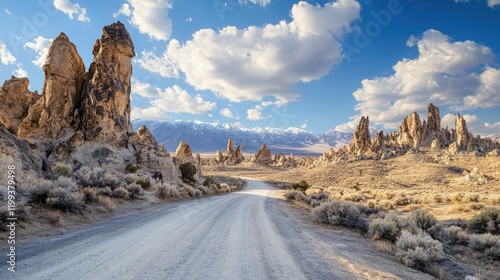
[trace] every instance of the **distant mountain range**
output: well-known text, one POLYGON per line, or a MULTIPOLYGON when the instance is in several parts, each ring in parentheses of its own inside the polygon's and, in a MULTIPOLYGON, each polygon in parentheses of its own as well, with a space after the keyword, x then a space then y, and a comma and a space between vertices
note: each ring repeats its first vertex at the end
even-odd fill
POLYGON ((235 146, 242 144, 244 153, 255 153, 260 147, 263 142, 270 148, 273 153, 293 153, 297 155, 318 155, 330 149, 331 147, 338 148, 348 144, 352 137, 353 133, 343 133, 332 130, 319 134, 315 134, 306 130, 298 128, 279 129, 275 128, 246 128, 230 124, 210 123, 205 123, 194 121, 161 122, 153 121, 131 120, 134 130, 138 129, 144 123, 159 142, 164 144, 168 151, 174 152, 179 142, 183 140, 189 144, 194 152, 203 153, 215 153, 216 149, 225 152, 228 138, 232 136, 235 146))

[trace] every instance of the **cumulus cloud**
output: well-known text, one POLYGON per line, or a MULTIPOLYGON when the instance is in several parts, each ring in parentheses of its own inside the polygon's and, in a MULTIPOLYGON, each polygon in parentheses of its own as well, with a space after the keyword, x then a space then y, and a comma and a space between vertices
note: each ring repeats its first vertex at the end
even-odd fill
POLYGON ((238 117, 234 115, 234 113, 228 108, 224 108, 220 110, 220 114, 225 117, 234 119, 238 119, 238 117))
POLYGON ((119 11, 113 14, 115 18, 121 15, 128 17, 130 24, 137 28, 141 34, 146 34, 151 38, 157 40, 163 40, 165 41, 169 39, 172 32, 172 22, 168 15, 168 10, 172 9, 172 0, 127 0, 128 3, 123 4, 119 11))
MULTIPOLYGON (((481 135, 486 137, 490 137, 494 138, 500 136, 500 122, 495 123, 493 124, 482 122, 477 115, 467 115, 467 114, 463 116, 467 124, 467 127, 470 133, 474 135, 481 135)), ((442 126, 444 127, 448 126, 448 128, 455 128, 455 120, 456 116, 453 114, 448 114, 443 116, 441 122, 442 126)))
POLYGON ((266 96, 272 96, 283 103, 296 100, 301 94, 294 89, 295 84, 302 82, 307 83, 321 78, 329 73, 333 66, 342 60, 341 42, 345 33, 351 31, 351 23, 359 18, 360 4, 353 0, 339 0, 322 6, 314 5, 302 1, 292 7, 290 15, 294 19, 290 22, 282 21, 276 24, 268 24, 262 27, 250 26, 244 29, 229 26, 217 31, 210 29, 203 29, 194 33, 192 39, 184 43, 172 39, 163 54, 158 55, 151 51, 143 51, 138 63, 142 68, 169 78, 183 78, 197 90, 210 90, 220 96, 234 102, 249 100, 260 101, 266 96))
POLYGON ((81 7, 79 3, 72 3, 71 1, 67 0, 54 0, 54 4, 55 8, 59 10, 68 15, 70 19, 73 19, 73 15, 76 15, 78 21, 86 22, 90 22, 90 18, 87 16, 86 12, 87 12, 85 8, 81 7))
POLYGON ((192 22, 193 21, 192 17, 188 17, 187 19, 186 17, 186 22, 192 22))
POLYGON ((33 50, 37 53, 37 55, 36 59, 32 61, 34 65, 38 66, 38 67, 42 68, 45 63, 47 54, 52 43, 53 39, 48 39, 41 36, 39 36, 36 38, 31 42, 26 43, 23 47, 26 48, 24 49, 29 48, 33 50))
POLYGON ((259 5, 263 7, 264 7, 271 3, 271 0, 240 0, 238 1, 242 4, 246 4, 250 2, 251 3, 259 5))
POLYGON ((488 6, 492 8, 497 5, 500 5, 500 0, 487 0, 488 4, 488 6))
POLYGON ((12 75, 16 76, 17 77, 28 77, 28 75, 27 71, 22 68, 22 64, 17 64, 17 69, 16 69, 12 71, 12 75))
POLYGON ((247 119, 252 120, 260 120, 269 118, 272 116, 263 116, 261 111, 262 109, 262 107, 258 105, 255 106, 255 107, 248 110, 247 111, 247 119))
POLYGON ((151 106, 145 109, 135 108, 133 110, 133 117, 143 119, 167 119, 167 113, 181 113, 202 114, 212 110, 216 107, 216 103, 207 101, 202 98, 201 95, 192 96, 186 91, 176 85, 165 89, 155 88, 147 83, 142 83, 136 80, 132 80, 132 93, 151 100, 150 101, 151 106))
MULTIPOLYGON (((481 107, 492 107, 500 105, 500 98, 495 96, 495 92, 500 88, 498 78, 500 74, 498 69, 484 66, 493 62, 494 56, 490 48, 478 44, 472 41, 454 42, 447 36, 436 30, 428 30, 419 38, 411 37, 408 43, 409 46, 418 46, 419 56, 413 59, 404 58, 393 66, 394 74, 389 76, 366 79, 361 82, 362 87, 355 91, 353 95, 358 102, 355 108, 362 115, 369 116, 372 122, 387 129, 396 129, 403 117, 414 111, 425 112, 427 103, 432 102, 439 106, 447 106, 451 109, 481 107)), ((353 125, 347 124, 338 127, 345 129, 353 125)))
POLYGON ((0 42, 0 62, 5 65, 13 64, 16 62, 16 58, 13 55, 8 49, 6 45, 1 40, 0 42))

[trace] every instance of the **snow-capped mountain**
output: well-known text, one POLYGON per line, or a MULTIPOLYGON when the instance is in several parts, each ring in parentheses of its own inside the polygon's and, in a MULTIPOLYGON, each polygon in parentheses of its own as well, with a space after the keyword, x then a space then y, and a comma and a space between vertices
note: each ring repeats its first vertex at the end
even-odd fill
POLYGON ((273 153, 293 153, 299 155, 318 155, 328 150, 332 147, 338 148, 345 145, 352 139, 352 133, 344 133, 331 130, 321 134, 315 134, 306 130, 298 128, 279 129, 275 128, 246 128, 230 124, 210 123, 205 123, 193 121, 160 122, 154 121, 131 120, 134 130, 138 129, 141 125, 145 124, 160 144, 163 143, 168 151, 174 151, 181 140, 186 141, 195 152, 206 153, 211 153, 217 150, 225 152, 228 138, 232 137, 235 145, 243 144, 243 151, 246 153, 255 153, 264 142, 270 148, 273 153))

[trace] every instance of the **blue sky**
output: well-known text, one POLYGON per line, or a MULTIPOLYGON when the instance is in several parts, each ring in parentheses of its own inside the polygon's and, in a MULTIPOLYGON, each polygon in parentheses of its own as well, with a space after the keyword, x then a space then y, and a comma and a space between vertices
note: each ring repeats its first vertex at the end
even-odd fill
POLYGON ((466 116, 470 130, 475 134, 500 135, 500 36, 500 0, 413 0, 392 0, 386 1, 364 0, 310 1, 264 0, 207 0, 201 1, 169 0, 124 0, 102 1, 66 0, 4 1, 0 2, 0 79, 6 80, 12 75, 29 76, 32 90, 42 91, 44 58, 52 39, 64 32, 76 46, 87 68, 93 59, 91 52, 94 41, 100 37, 102 27, 118 20, 125 24, 134 41, 136 56, 133 60, 132 95, 132 117, 151 120, 194 120, 235 124, 247 127, 273 127, 277 128, 300 127, 318 133, 333 129, 346 132, 353 131, 361 115, 368 115, 374 128, 395 131, 404 116, 416 110, 425 118, 426 104, 432 102, 440 107, 443 124, 453 126, 453 114, 459 112, 466 116))

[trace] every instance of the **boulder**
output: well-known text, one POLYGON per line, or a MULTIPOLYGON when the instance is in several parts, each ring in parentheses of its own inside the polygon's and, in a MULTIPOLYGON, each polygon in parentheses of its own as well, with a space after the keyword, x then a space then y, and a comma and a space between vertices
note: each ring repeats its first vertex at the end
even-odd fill
POLYGON ((29 91, 29 82, 28 78, 17 78, 12 75, 11 79, 5 81, 3 85, 0 88, 0 124, 3 124, 7 130, 17 136, 18 128, 22 121, 28 114, 29 107, 36 103, 40 97, 36 91, 34 92, 29 91))
POLYGON ((131 107, 130 106, 130 96, 131 86, 130 79, 132 72, 131 58, 135 56, 134 46, 132 41, 130 35, 122 23, 119 22, 103 27, 101 39, 95 40, 93 51, 94 59, 89 70, 88 77, 87 92, 83 101, 83 120, 81 128, 84 132, 85 140, 95 140, 100 142, 118 146, 125 147, 129 134, 133 132, 130 120, 131 107))
POLYGON ((47 55, 43 70, 45 74, 45 78, 41 97, 34 105, 30 107, 28 114, 19 127, 18 134, 20 138, 29 138, 52 139, 60 137, 70 131, 74 132, 76 127, 80 121, 79 110, 84 91, 85 77, 85 67, 81 58, 77 51, 76 47, 63 32, 52 43, 47 55))

